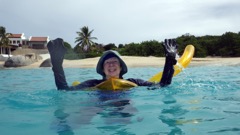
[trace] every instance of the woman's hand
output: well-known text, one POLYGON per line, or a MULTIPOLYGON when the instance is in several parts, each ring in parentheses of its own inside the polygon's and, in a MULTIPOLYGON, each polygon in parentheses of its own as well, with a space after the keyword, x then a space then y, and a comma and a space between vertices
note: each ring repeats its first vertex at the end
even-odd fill
POLYGON ((177 53, 177 48, 178 46, 175 39, 165 39, 164 43, 163 44, 164 49, 165 53, 166 58, 167 57, 170 57, 175 58, 177 53))
POLYGON ((59 38, 57 38, 57 39, 49 41, 47 45, 47 49, 48 48, 50 54, 53 67, 56 66, 62 66, 63 61, 65 53, 66 53, 66 47, 65 49, 63 39, 59 38))

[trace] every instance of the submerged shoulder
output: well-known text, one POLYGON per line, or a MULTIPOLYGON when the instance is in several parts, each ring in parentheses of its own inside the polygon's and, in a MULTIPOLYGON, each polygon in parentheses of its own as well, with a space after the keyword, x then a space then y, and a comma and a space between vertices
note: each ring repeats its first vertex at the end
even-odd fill
POLYGON ((127 80, 136 84, 139 86, 149 86, 153 85, 153 83, 148 81, 142 80, 144 79, 134 78, 131 78, 127 79, 127 80))
POLYGON ((81 83, 87 83, 98 84, 104 81, 105 80, 99 79, 89 79, 91 80, 87 80, 81 83))
POLYGON ((89 79, 91 80, 87 80, 82 82, 76 86, 73 87, 73 89, 82 89, 94 87, 100 83, 104 81, 103 80, 93 79, 89 79))

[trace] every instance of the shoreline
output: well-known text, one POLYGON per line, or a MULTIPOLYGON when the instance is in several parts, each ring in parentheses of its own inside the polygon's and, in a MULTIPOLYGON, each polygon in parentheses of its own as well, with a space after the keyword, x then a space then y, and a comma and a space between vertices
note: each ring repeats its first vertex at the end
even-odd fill
MULTIPOLYGON (((163 57, 156 57, 150 56, 150 57, 130 56, 122 56, 123 61, 124 60, 128 67, 163 67, 165 62, 165 58, 163 57)), ((229 65, 235 66, 240 65, 240 57, 232 58, 209 57, 205 58, 193 58, 191 62, 188 67, 199 66, 212 65, 216 66, 229 65)), ((64 59, 63 66, 65 68, 95 68, 99 59, 99 57, 94 57, 96 58, 90 58, 78 60, 68 60, 64 59)), ((39 68, 40 64, 47 58, 40 60, 30 65, 21 67, 17 67, 17 68, 24 69, 39 68)), ((0 61, 0 68, 6 69, 8 69, 3 67, 4 61, 0 61)))

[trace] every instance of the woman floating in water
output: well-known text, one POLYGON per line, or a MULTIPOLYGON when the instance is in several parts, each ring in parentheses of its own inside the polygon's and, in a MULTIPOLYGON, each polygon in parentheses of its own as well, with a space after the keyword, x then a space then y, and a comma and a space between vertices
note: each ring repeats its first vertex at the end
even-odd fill
MULTIPOLYGON (((47 46, 50 53, 51 60, 53 65, 52 69, 54 73, 55 81, 58 90, 81 90, 94 87, 102 83, 107 80, 112 78, 123 79, 123 75, 128 72, 128 70, 127 66, 123 60, 121 58, 118 52, 111 50, 105 52, 100 58, 97 65, 96 70, 98 74, 102 75, 102 79, 98 80, 99 79, 93 79, 85 81, 75 86, 70 86, 67 84, 64 72, 62 65, 65 53, 66 53, 66 48, 64 47, 64 43, 62 39, 58 38, 54 40, 49 41, 47 46)), ((175 58, 176 56, 177 51, 177 47, 176 40, 174 39, 165 39, 163 46, 164 47, 165 55, 166 56, 163 74, 161 79, 159 83, 156 83, 136 78, 130 78, 125 80, 127 81, 136 85, 132 85, 134 86, 160 86, 162 87, 171 84, 172 79, 174 71, 174 66, 177 62, 175 58)))

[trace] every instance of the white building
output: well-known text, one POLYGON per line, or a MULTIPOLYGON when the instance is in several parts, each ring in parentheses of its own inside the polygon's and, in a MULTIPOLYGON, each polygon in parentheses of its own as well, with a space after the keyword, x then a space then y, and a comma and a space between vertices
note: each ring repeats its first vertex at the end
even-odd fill
POLYGON ((0 46, 0 54, 5 55, 6 55, 10 56, 12 51, 13 51, 20 47, 36 49, 47 49, 47 43, 50 41, 49 36, 43 37, 36 37, 30 36, 30 37, 28 40, 25 36, 23 32, 22 34, 12 34, 8 36, 9 41, 9 45, 7 46, 0 46))
POLYGON ((49 37, 32 37, 32 35, 29 39, 28 44, 30 48, 35 49, 46 49, 47 48, 47 44, 49 41, 50 40, 49 37))
POLYGON ((27 44, 27 40, 25 36, 24 37, 24 33, 20 34, 10 34, 12 35, 8 36, 8 38, 10 41, 9 40, 9 45, 7 46, 1 46, 0 49, 0 53, 2 54, 6 54, 11 55, 11 51, 16 49, 17 48, 23 46, 21 45, 25 45, 27 44))
POLYGON ((20 34, 11 34, 8 38, 10 41, 10 45, 13 47, 21 47, 23 45, 27 45, 27 41, 28 41, 26 37, 25 38, 24 33, 20 34))

